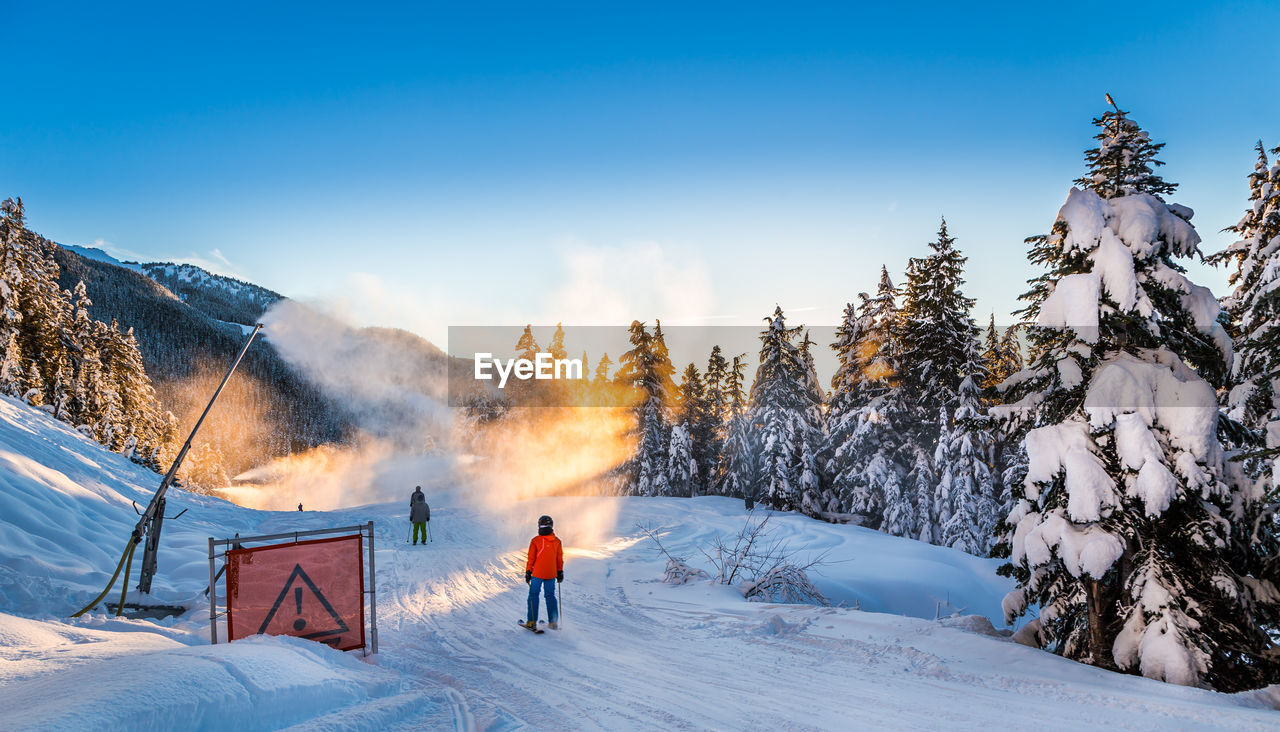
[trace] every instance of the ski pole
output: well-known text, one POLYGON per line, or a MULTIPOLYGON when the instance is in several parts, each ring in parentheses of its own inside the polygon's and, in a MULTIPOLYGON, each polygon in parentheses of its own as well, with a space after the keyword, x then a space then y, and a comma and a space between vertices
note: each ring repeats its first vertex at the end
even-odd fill
POLYGON ((412 530, 413 532, 413 527, 412 523, 410 523, 409 532, 406 536, 406 543, 409 543, 411 538, 412 530))
POLYGON ((426 526, 428 535, 428 539, 429 541, 433 541, 431 531, 430 524, 429 520, 427 523, 426 521, 426 526))

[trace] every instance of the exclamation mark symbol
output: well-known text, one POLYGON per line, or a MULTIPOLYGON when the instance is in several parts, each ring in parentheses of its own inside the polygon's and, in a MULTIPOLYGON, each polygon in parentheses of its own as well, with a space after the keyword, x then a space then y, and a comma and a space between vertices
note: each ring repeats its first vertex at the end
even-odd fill
MULTIPOLYGON (((299 616, 301 616, 302 608, 302 588, 300 587, 295 588, 295 599, 296 611, 299 616)), ((302 617, 298 617, 293 624, 295 631, 302 631, 306 626, 306 622, 302 617)))

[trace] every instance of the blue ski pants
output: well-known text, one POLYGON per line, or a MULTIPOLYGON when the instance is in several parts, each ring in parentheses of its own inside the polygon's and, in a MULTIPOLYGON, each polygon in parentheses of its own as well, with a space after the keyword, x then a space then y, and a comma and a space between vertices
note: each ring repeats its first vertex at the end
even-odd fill
POLYGON ((547 607, 548 621, 553 623, 558 622, 559 612, 555 591, 556 579, 545 580, 534 576, 529 583, 528 610, 527 620, 534 622, 538 621, 539 611, 539 591, 544 594, 547 607))

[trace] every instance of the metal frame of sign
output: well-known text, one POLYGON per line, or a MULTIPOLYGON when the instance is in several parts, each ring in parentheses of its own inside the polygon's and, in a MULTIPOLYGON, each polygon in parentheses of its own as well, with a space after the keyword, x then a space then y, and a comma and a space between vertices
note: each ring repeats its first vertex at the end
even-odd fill
MULTIPOLYGON (((222 615, 227 615, 230 623, 230 608, 220 614, 218 608, 217 579, 226 570, 226 555, 237 549, 262 549, 289 544, 269 544, 257 547, 246 547, 247 544, 263 542, 278 542, 285 539, 293 539, 292 544, 311 543, 301 541, 302 537, 329 536, 336 534, 360 536, 367 544, 367 574, 361 566, 363 594, 368 598, 368 631, 365 636, 364 654, 378 653, 378 638, 376 616, 376 584, 374 576, 374 523, 371 521, 364 525, 227 539, 208 538, 210 625, 210 639, 213 644, 218 643, 217 620, 222 615), (222 552, 224 563, 222 568, 215 573, 215 564, 219 547, 235 547, 222 552)), ((346 538, 343 536, 335 536, 330 539, 318 540, 325 541, 346 538)))

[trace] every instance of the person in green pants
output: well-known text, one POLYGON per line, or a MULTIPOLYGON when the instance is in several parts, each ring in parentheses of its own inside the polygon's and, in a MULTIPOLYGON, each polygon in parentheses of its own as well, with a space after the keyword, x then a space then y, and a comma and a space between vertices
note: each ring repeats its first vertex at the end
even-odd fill
POLYGON ((428 537, 426 524, 430 519, 430 510, 420 486, 417 486, 410 499, 410 520, 413 526, 413 544, 417 546, 420 534, 423 545, 427 543, 428 537))

